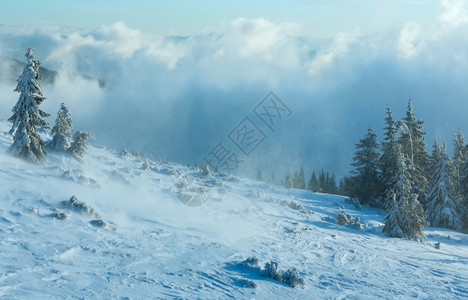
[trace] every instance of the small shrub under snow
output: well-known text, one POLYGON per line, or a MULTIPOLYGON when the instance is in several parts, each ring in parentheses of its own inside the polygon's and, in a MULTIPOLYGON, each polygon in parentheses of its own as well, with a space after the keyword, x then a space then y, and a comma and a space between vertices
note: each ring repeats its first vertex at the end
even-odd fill
POLYGON ((267 262, 262 270, 260 266, 258 258, 254 257, 250 257, 240 263, 241 266, 250 268, 256 270, 259 274, 261 276, 273 279, 274 280, 285 283, 294 288, 305 285, 305 281, 300 275, 296 268, 291 268, 286 271, 279 269, 279 263, 274 261, 267 262))
POLYGON ((240 265, 245 267, 252 268, 256 269, 256 268, 260 269, 260 266, 258 258, 254 257, 250 257, 240 263, 240 265))
POLYGON ((292 287, 296 288, 305 284, 304 279, 301 277, 296 268, 291 268, 286 271, 280 270, 278 262, 272 261, 266 263, 263 271, 260 276, 262 276, 274 279, 274 280, 288 284, 292 287))
POLYGON ((57 211, 59 210, 54 209, 50 215, 52 218, 63 221, 64 219, 65 221, 68 217, 68 215, 64 213, 57 211))
POLYGON ((94 213, 94 209, 87 204, 78 200, 76 197, 77 196, 73 196, 67 201, 63 201, 62 203, 66 208, 82 213, 86 213, 87 215, 91 215, 94 213))
POLYGON ((107 226, 107 222, 104 221, 100 219, 96 219, 98 220, 91 220, 90 223, 91 225, 96 227, 103 228, 107 226))
POLYGON ((359 217, 354 218, 350 215, 345 213, 346 212, 341 212, 336 218, 336 223, 342 225, 353 227, 357 229, 362 229, 362 224, 361 226, 359 217))
POLYGON ((243 278, 238 281, 238 282, 240 286, 247 288, 251 288, 255 289, 257 288, 257 284, 253 281, 248 279, 243 278))

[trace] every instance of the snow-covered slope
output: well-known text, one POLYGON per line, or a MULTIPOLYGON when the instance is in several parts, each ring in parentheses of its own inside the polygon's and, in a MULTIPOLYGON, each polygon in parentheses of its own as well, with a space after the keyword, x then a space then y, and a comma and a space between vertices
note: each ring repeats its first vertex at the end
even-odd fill
POLYGON ((421 244, 407 240, 385 238, 381 233, 384 211, 366 208, 358 211, 342 197, 294 190, 234 177, 201 176, 200 171, 169 163, 148 161, 130 154, 120 155, 105 149, 90 147, 82 163, 64 154, 49 153, 47 166, 31 165, 8 155, 6 151, 12 139, 7 133, 10 125, 0 121, 0 298, 47 299, 79 298, 84 299, 230 299, 405 299, 410 298, 433 299, 462 299, 468 297, 468 236, 449 230, 427 228, 428 242, 421 244), (281 270, 296 268, 305 283, 296 288, 261 275, 262 271, 239 263, 250 257, 257 257, 261 266, 270 261, 277 261, 281 270), (335 218, 342 211, 361 218, 362 230, 336 224, 335 218), (70 206, 68 201, 74 195, 83 205, 70 206), (433 247, 436 242, 441 242, 440 250, 433 247))

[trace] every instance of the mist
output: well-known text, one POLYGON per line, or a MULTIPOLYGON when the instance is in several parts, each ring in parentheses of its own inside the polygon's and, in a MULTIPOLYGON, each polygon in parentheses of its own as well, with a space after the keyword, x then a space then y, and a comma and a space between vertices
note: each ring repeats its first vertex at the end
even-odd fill
MULTIPOLYGON (((276 23, 262 18, 250 19, 238 18, 212 32, 188 36, 166 36, 149 34, 138 28, 131 28, 122 22, 104 25, 90 32, 56 28, 39 28, 27 30, 3 26, 0 36, 0 56, 22 60, 26 47, 33 46, 35 56, 44 67, 58 72, 54 85, 42 85, 46 99, 41 108, 52 115, 48 123, 53 124, 60 103, 65 102, 70 109, 75 129, 91 131, 97 137, 94 143, 117 150, 126 149, 159 159, 185 163, 203 163, 203 159, 218 142, 230 143, 227 136, 240 121, 249 116, 268 136, 249 156, 239 153, 240 162, 236 173, 253 177, 257 169, 262 169, 265 179, 275 172, 278 179, 284 176, 288 167, 298 169, 303 166, 308 178, 313 170, 325 169, 341 177, 349 171, 355 144, 365 134, 370 122, 381 138, 386 104, 390 105, 396 118, 403 117, 409 98, 413 101, 416 117, 424 119, 428 148, 435 137, 450 142, 455 131, 468 132, 468 119, 464 117, 468 107, 466 96, 468 92, 468 17, 462 1, 442 1, 439 15, 429 30, 414 22, 371 36, 363 36, 358 27, 326 39, 316 39, 308 34, 308 30, 293 22, 276 23), (282 118, 271 131, 255 118, 252 109, 271 91, 292 111, 291 116, 282 118)), ((0 118, 7 119, 18 97, 13 83, 6 81, 3 67, 0 71, 0 118)))

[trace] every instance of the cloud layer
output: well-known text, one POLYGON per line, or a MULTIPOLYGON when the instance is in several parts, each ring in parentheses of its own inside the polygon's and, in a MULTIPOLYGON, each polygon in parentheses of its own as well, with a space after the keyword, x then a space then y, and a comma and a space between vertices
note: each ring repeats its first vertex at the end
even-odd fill
MULTIPOLYGON (((275 23, 265 19, 236 19, 215 33, 190 36, 160 36, 148 34, 120 23, 103 26, 89 33, 72 32, 54 28, 21 31, 4 29, 0 35, 0 55, 21 59, 25 48, 30 45, 36 48, 35 55, 45 67, 59 71, 59 76, 53 86, 43 86, 48 99, 42 106, 54 116, 61 102, 69 104, 76 128, 93 131, 101 143, 117 149, 126 148, 150 154, 155 158, 187 162, 201 162, 204 155, 230 132, 232 128, 246 116, 253 116, 251 110, 268 92, 273 91, 289 106, 293 113, 291 117, 282 121, 274 132, 268 131, 268 139, 244 160, 242 168, 252 174, 256 168, 283 171, 289 166, 297 169, 302 165, 308 170, 324 168, 342 175, 348 170, 354 146, 371 122, 379 133, 382 129, 386 103, 390 104, 397 118, 402 117, 409 97, 413 98, 416 114, 425 120, 429 143, 435 137, 451 139, 451 133, 460 129, 468 133, 468 121, 464 115, 467 110, 468 78, 468 19, 464 1, 442 1, 432 32, 422 34, 420 24, 409 22, 398 30, 385 32, 378 36, 362 36, 356 28, 327 40, 316 40, 307 35, 307 30, 294 23, 275 23)), ((0 84, 0 118, 7 118, 18 96, 12 91, 14 86, 4 80, 0 84)))

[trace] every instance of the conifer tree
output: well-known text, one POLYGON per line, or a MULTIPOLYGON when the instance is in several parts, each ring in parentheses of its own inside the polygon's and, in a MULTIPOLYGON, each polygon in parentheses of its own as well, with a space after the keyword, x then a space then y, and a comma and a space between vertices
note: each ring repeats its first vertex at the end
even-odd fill
POLYGON ((390 200, 388 201, 389 205, 387 209, 388 213, 384 220, 385 224, 383 231, 388 237, 403 238, 403 233, 400 227, 401 220, 400 219, 400 213, 395 193, 389 190, 390 200))
POLYGON ((297 181, 297 188, 300 189, 305 189, 305 176, 303 167, 302 166, 298 174, 297 181))
POLYGON ((89 132, 83 131, 79 131, 74 133, 72 145, 69 147, 67 151, 75 157, 78 158, 82 158, 82 157, 86 151, 89 141, 89 140, 92 136, 93 135, 89 132))
POLYGON ((294 183, 293 185, 295 186, 293 186, 296 190, 298 187, 299 176, 297 171, 294 171, 293 178, 294 183))
MULTIPOLYGON (((390 191, 392 190, 392 178, 396 175, 397 161, 397 138, 396 140, 397 129, 396 124, 394 120, 392 112, 389 106, 387 104, 387 116, 385 120, 386 126, 384 129, 384 140, 382 143, 382 154, 380 158, 380 165, 382 180, 382 185, 381 190, 383 200, 387 199, 390 201, 392 196, 390 191)), ((377 206, 381 208, 387 207, 384 201, 381 201, 377 206)))
POLYGON ((454 134, 453 147, 453 159, 454 175, 453 182, 455 195, 460 201, 462 200, 461 189, 463 177, 462 167, 463 163, 468 157, 467 149, 466 149, 464 137, 460 130, 459 130, 457 134, 454 134))
POLYGON ((292 172, 291 168, 288 168, 288 173, 285 180, 285 187, 289 189, 294 188, 294 176, 292 172))
POLYGON ((324 170, 322 169, 319 176, 319 191, 317 192, 323 192, 321 193, 325 192, 326 184, 326 178, 324 170))
POLYGON ((423 130, 423 119, 416 120, 414 113, 411 99, 409 99, 408 106, 405 117, 403 118, 403 122, 399 123, 401 134, 399 142, 402 146, 403 151, 410 160, 411 163, 413 188, 419 196, 420 201, 425 204, 426 201, 428 169, 428 164, 429 158, 426 150, 425 137, 425 133, 423 130))
POLYGON ((338 189, 338 193, 341 195, 347 195, 348 193, 346 184, 347 180, 347 177, 345 176, 344 178, 340 179, 338 189))
POLYGON ((33 50, 30 46, 26 52, 27 63, 23 70, 22 74, 17 78, 17 85, 14 91, 21 93, 19 98, 12 110, 13 115, 7 120, 13 124, 9 134, 13 134, 13 142, 8 151, 15 156, 25 159, 33 163, 41 163, 45 161, 45 157, 47 153, 44 148, 45 144, 38 132, 36 128, 45 126, 48 124, 41 118, 50 116, 38 107, 45 99, 43 92, 38 82, 41 79, 38 73, 40 62, 33 57, 33 50))
POLYGON ((354 156, 352 165, 354 168, 351 173, 352 174, 350 180, 352 185, 351 190, 352 188, 353 197, 357 197, 361 204, 365 204, 376 205, 380 196, 380 186, 381 186, 379 166, 379 160, 380 156, 379 152, 379 146, 377 138, 371 125, 370 125, 365 136, 360 141, 356 146, 356 151, 354 156))
POLYGON ((320 188, 319 187, 319 182, 316 176, 316 174, 314 170, 309 181, 307 189, 312 191, 315 192, 319 192, 320 188))
MULTIPOLYGON (((413 184, 411 180, 411 169, 408 167, 411 163, 402 150, 400 145, 397 146, 397 164, 396 173, 392 180, 392 189, 389 194, 389 216, 391 209, 396 210, 390 206, 395 204, 391 201, 395 201, 398 207, 397 214, 398 218, 390 217, 385 221, 390 223, 385 232, 390 235, 392 231, 390 228, 395 228, 395 226, 390 224, 396 221, 404 236, 405 237, 420 241, 425 239, 423 226, 426 224, 424 211, 422 206, 417 199, 418 199, 418 195, 413 190, 413 184)), ((394 210, 391 214, 395 214, 394 210)))
POLYGON ((65 104, 62 102, 60 108, 58 112, 54 127, 53 127, 51 132, 52 136, 52 139, 48 146, 51 150, 56 151, 66 151, 69 147, 69 142, 72 137, 73 129, 73 124, 72 119, 70 115, 69 110, 65 104))
POLYGON ((430 175, 428 179, 430 184, 430 180, 436 169, 436 167, 440 159, 441 151, 438 142, 437 138, 436 138, 433 143, 431 155, 429 157, 429 173, 430 175))
POLYGON ((457 230, 461 229, 461 218, 460 203, 455 194, 453 187, 452 180, 454 177, 455 170, 446 150, 445 141, 440 148, 436 141, 434 145, 433 157, 432 159, 437 160, 430 184, 430 191, 428 195, 428 208, 426 213, 427 219, 432 226, 448 228, 457 230))
MULTIPOLYGON (((463 162, 461 166, 461 179, 459 191, 460 192, 461 208, 463 228, 468 228, 468 156, 463 162)), ((465 150, 468 154, 468 145, 465 146, 465 150)))
POLYGON ((329 189, 328 193, 333 194, 337 194, 338 192, 338 188, 336 182, 336 178, 335 174, 332 174, 331 178, 330 176, 328 187, 329 185, 329 189))

